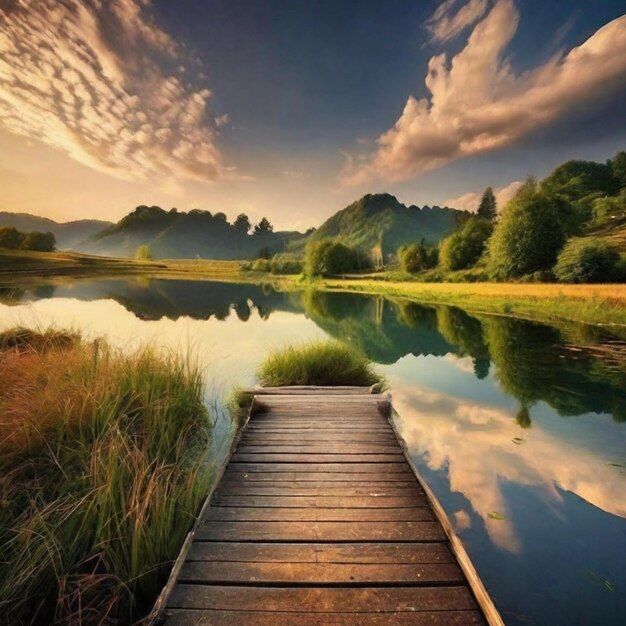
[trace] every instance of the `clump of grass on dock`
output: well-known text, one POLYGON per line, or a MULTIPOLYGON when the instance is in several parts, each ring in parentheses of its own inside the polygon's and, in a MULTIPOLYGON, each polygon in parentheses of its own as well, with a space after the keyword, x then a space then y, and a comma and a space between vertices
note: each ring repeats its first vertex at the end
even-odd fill
POLYGON ((113 349, 103 342, 85 342, 77 334, 51 331, 41 333, 18 329, 0 335, 0 563, 0 612, 7 623, 62 624, 130 624, 150 610, 206 492, 208 479, 205 456, 210 440, 210 420, 203 401, 204 382, 197 368, 174 355, 160 355, 146 350, 127 355, 113 349))
POLYGON ((327 386, 370 386, 376 384, 384 384, 384 378, 375 371, 370 360, 359 351, 338 341, 331 340, 292 345, 270 353, 261 365, 258 374, 259 381, 266 386, 310 385, 327 386))

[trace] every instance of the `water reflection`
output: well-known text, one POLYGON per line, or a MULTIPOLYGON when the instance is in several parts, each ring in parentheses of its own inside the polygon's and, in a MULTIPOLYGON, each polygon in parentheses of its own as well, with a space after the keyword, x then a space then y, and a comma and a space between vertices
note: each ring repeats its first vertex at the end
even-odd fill
POLYGON ((286 294, 254 285, 151 279, 87 279, 0 292, 0 329, 18 322, 53 322, 104 335, 121 346, 146 341, 185 350, 191 344, 214 380, 218 373, 224 389, 253 382, 253 373, 266 350, 280 343, 329 335, 356 345, 381 366, 391 383, 400 428, 412 455, 450 515, 509 624, 626 623, 626 573, 622 564, 626 543, 626 364, 622 344, 605 331, 580 325, 555 327, 502 317, 471 315, 459 308, 427 305, 351 294, 308 292, 286 294))

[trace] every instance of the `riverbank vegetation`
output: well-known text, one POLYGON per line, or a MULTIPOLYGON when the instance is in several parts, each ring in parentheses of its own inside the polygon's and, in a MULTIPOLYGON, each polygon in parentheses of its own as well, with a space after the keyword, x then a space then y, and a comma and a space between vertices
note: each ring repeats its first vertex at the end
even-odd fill
POLYGON ((289 345, 270 353, 260 366, 258 374, 259 382, 265 386, 310 385, 325 386, 362 386, 383 385, 384 379, 374 369, 370 360, 362 353, 341 342, 334 341, 315 341, 310 343, 289 345))
POLYGON ((0 334, 0 490, 0 611, 6 623, 61 624, 131 624, 150 610, 206 492, 209 478, 204 459, 210 442, 210 419, 203 401, 204 385, 198 368, 178 356, 145 351, 125 355, 101 341, 88 342, 75 333, 16 329, 0 334))

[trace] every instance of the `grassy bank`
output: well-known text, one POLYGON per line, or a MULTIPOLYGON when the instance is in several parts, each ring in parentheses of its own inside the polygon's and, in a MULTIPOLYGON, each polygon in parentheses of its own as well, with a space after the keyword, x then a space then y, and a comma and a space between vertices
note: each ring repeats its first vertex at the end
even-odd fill
POLYGON ((302 344, 289 345, 271 352, 261 364, 258 374, 259 382, 265 386, 311 385, 324 386, 370 386, 375 385, 384 386, 384 379, 375 371, 371 362, 365 355, 340 341, 318 341, 302 344))
POLYGON ((314 288, 335 291, 353 291, 368 294, 407 298, 411 300, 426 303, 455 305, 469 311, 502 314, 543 321, 568 320, 593 324, 626 325, 626 285, 576 285, 509 283, 437 283, 395 282, 365 279, 320 279, 310 284, 314 288))
POLYGON ((131 623, 150 610, 206 492, 209 478, 204 461, 210 438, 209 418, 203 402, 203 382, 197 369, 180 358, 143 351, 127 356, 100 342, 86 342, 72 333, 17 329, 0 335, 0 538, 0 614, 4 623, 64 624, 131 623))

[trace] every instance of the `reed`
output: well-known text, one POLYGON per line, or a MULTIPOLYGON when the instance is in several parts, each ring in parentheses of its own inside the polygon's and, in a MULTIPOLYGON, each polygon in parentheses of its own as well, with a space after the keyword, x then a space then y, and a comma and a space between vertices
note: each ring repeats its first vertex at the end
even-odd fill
POLYGON ((352 385, 357 386, 369 386, 384 383, 384 378, 375 371, 370 360, 359 351, 338 341, 331 340, 289 345, 270 353, 261 365, 258 374, 259 381, 266 386, 309 385, 334 386, 352 385))
POLYGON ((0 336, 0 543, 0 613, 9 624, 132 623, 150 610, 209 486, 206 454, 210 440, 210 419, 203 401, 204 382, 197 367, 181 357, 144 350, 129 355, 113 349, 103 341, 87 342, 74 333, 35 332, 18 329, 0 336))

